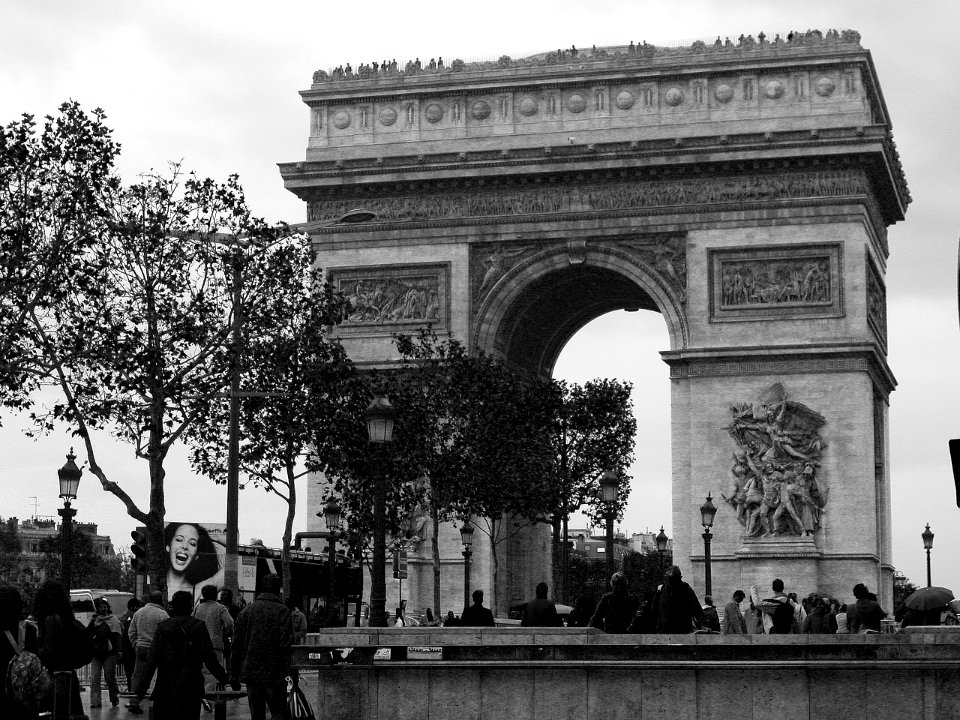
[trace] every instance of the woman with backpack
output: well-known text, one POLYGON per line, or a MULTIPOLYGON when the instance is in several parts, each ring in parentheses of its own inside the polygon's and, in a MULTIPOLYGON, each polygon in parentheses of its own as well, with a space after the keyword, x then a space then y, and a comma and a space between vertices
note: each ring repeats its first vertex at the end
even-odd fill
POLYGON ((41 698, 36 696, 52 690, 52 683, 45 669, 39 666, 38 658, 30 653, 36 649, 36 632, 33 626, 22 622, 21 617, 23 613, 22 600, 18 590, 11 586, 0 587, 0 668, 4 673, 4 678, 0 685, 0 718, 12 720, 36 720, 41 698), (14 660, 23 650, 27 650, 25 661, 34 665, 14 668, 14 660), (23 701, 14 696, 18 691, 33 695, 35 702, 23 701), (46 677, 36 677, 36 673, 43 673, 46 677), (8 695, 8 682, 10 686, 8 695))
MULTIPOLYGON (((80 695, 80 686, 76 669, 90 662, 92 653, 90 640, 84 627, 75 618, 66 589, 59 581, 47 580, 40 585, 34 603, 34 614, 38 630, 38 657, 52 675, 59 671, 70 671, 71 677, 69 700, 71 718, 85 718, 80 695)), ((52 703, 50 707, 41 707, 41 710, 52 710, 52 703)))
POLYGON ((102 678, 106 684, 111 705, 116 708, 119 704, 119 690, 116 678, 116 669, 119 651, 121 647, 121 638, 122 630, 120 621, 112 612, 109 602, 102 597, 96 601, 96 612, 87 627, 92 639, 93 658, 91 664, 91 687, 90 708, 102 708, 102 678))

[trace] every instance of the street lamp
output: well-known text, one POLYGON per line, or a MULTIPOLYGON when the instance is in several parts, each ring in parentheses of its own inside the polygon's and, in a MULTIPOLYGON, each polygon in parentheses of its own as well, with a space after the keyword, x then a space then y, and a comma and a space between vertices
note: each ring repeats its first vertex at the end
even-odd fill
MULTIPOLYGON (((371 569, 371 587, 370 600, 371 610, 370 627, 386 627, 385 609, 386 605, 386 547, 385 528, 386 500, 385 476, 378 472, 374 484, 374 542, 371 569)), ((395 414, 395 410, 386 396, 376 396, 365 411, 369 442, 379 444, 392 443, 395 414)))
POLYGON ((461 541, 464 548, 462 553, 464 558, 464 607, 470 606, 470 567, 472 552, 472 546, 474 531, 473 525, 468 518, 463 518, 460 529, 461 541))
POLYGON ((327 606, 328 626, 332 626, 334 617, 335 580, 336 558, 336 534, 339 529, 341 520, 341 508, 335 497, 331 496, 324 505, 323 514, 324 520, 329 533, 328 541, 329 557, 329 589, 327 606))
POLYGON ((656 537, 656 546, 660 563, 661 574, 663 570, 663 555, 667 548, 669 540, 668 536, 665 533, 662 525, 660 531, 656 537))
POLYGON ((700 508, 701 520, 705 531, 702 536, 704 540, 704 561, 705 583, 705 595, 712 595, 711 563, 711 542, 712 536, 710 530, 713 524, 717 509, 712 502, 711 494, 709 492, 706 501, 700 508))
POLYGON ((613 547, 613 537, 614 521, 616 517, 616 505, 618 497, 620 479, 616 472, 608 470, 603 472, 600 478, 601 499, 605 507, 606 533, 606 541, 605 546, 607 577, 611 577, 615 570, 615 563, 613 547))
POLYGON ((71 587, 72 561, 72 519, 76 514, 76 510, 71 507, 71 501, 76 499, 82 471, 75 463, 75 457, 72 446, 66 458, 67 462, 58 471, 60 493, 59 496, 64 499, 64 508, 57 510, 62 519, 61 548, 61 570, 62 582, 68 593, 71 587))
POLYGON ((921 535, 926 553, 927 575, 927 587, 932 586, 931 575, 931 550, 933 546, 934 534, 930 529, 929 523, 927 523, 925 531, 921 535))

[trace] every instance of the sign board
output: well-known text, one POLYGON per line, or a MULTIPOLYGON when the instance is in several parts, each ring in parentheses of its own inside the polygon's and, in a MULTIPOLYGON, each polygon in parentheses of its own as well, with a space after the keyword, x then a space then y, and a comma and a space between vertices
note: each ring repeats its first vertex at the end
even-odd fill
POLYGON ((393 555, 393 575, 394 579, 407 579, 408 575, 407 568, 407 550, 394 550, 393 555))

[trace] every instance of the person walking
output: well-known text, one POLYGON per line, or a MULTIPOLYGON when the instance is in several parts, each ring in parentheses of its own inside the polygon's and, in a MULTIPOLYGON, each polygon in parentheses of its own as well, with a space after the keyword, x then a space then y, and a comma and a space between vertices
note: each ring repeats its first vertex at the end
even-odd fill
POLYGON ((306 615, 299 607, 295 598, 291 597, 287 599, 286 604, 290 611, 294 637, 294 644, 299 645, 304 644, 308 630, 308 624, 306 615))
POLYGON ((472 592, 473 604, 465 608, 461 614, 459 625, 466 627, 495 627, 495 622, 491 610, 483 606, 484 592, 478 589, 472 592))
MULTIPOLYGON (((218 662, 221 666, 225 666, 225 644, 233 633, 234 621, 226 607, 217 602, 217 586, 212 584, 206 584, 201 589, 201 601, 193 611, 193 616, 204 623, 215 655, 218 662)), ((216 689, 216 680, 212 673, 204 666, 203 670, 204 682, 204 691, 210 692, 216 689)), ((207 700, 203 700, 204 709, 212 710, 207 700)))
POLYGON ((152 675, 156 670, 157 678, 152 695, 152 717, 156 720, 198 720, 204 692, 204 677, 200 669, 204 665, 219 683, 227 684, 228 676, 218 659, 204 621, 192 616, 193 594, 189 591, 177 591, 169 604, 173 616, 158 623, 147 654, 147 658, 135 689, 137 696, 142 698, 147 693, 152 675))
POLYGON ((121 627, 121 646, 119 658, 119 662, 123 668, 127 692, 132 693, 133 689, 132 685, 135 663, 135 649, 130 641, 128 633, 133 616, 137 610, 141 607, 141 603, 137 598, 133 597, 128 600, 127 605, 127 610, 119 619, 121 627))
POLYGON ((635 598, 629 594, 626 577, 623 573, 618 571, 613 574, 610 579, 611 591, 603 595, 589 623, 590 626, 598 628, 608 633, 626 633, 635 619, 638 604, 635 598))
POLYGON ((755 585, 751 586, 750 595, 752 605, 760 611, 764 633, 771 634, 782 634, 797 633, 801 630, 797 620, 796 609, 789 598, 784 592, 784 582, 778 578, 772 582, 773 597, 765 600, 760 600, 758 590, 755 585))
POLYGON ((442 624, 439 619, 434 617, 432 610, 433 609, 428 607, 425 611, 425 619, 421 622, 421 626, 426 627, 438 627, 442 624))
POLYGON ((286 697, 286 677, 291 673, 293 630, 290 610, 282 603, 280 595, 281 581, 277 574, 269 574, 264 577, 261 584, 262 591, 253 603, 248 605, 240 612, 235 621, 233 646, 231 652, 231 684, 241 681, 246 685, 252 720, 266 720, 266 708, 269 707, 272 717, 278 720, 287 720, 289 716, 286 697))
POLYGON ((704 603, 702 607, 705 628, 718 633, 721 631, 719 615, 711 595, 704 596, 704 603))
POLYGON ((460 622, 458 618, 454 615, 453 611, 448 611, 447 615, 443 623, 443 627, 456 627, 460 626, 460 622))
POLYGON ((582 594, 577 597, 568 619, 568 627, 589 627, 596 606, 596 602, 594 596, 587 594, 582 594))
POLYGON ((722 630, 723 634, 746 634, 747 626, 739 605, 745 600, 745 593, 741 590, 736 590, 732 596, 732 600, 725 605, 724 619, 722 630))
POLYGON ((141 702, 146 693, 140 693, 137 689, 142 685, 148 688, 153 672, 145 676, 149 651, 159 623, 169 618, 167 611, 163 607, 163 594, 158 591, 153 591, 149 597, 149 601, 135 613, 131 621, 128 636, 135 652, 135 662, 132 685, 134 697, 126 707, 133 714, 142 714, 141 702))
POLYGON ((655 600, 657 611, 654 616, 657 620, 657 632, 669 634, 685 634, 704 627, 704 613, 695 592, 682 578, 682 572, 678 566, 670 566, 665 573, 664 582, 659 589, 655 600))
POLYGON ((113 614, 109 602, 104 598, 99 598, 96 603, 97 614, 92 617, 87 627, 92 637, 93 655, 91 663, 91 685, 90 708, 102 708, 102 683, 106 684, 110 703, 114 707, 119 706, 119 690, 116 678, 117 659, 121 646, 122 627, 118 618, 113 614))
POLYGON ((854 633, 881 632, 881 622, 887 615, 876 600, 876 596, 871 594, 865 584, 859 583, 853 587, 853 593, 856 599, 856 603, 852 608, 848 608, 848 624, 850 633, 854 633))
POLYGON ((802 634, 836 634, 837 627, 832 614, 830 614, 826 599, 817 596, 813 601, 810 613, 806 617, 802 623, 801 630, 802 634))
POLYGON ((535 627, 562 627, 563 623, 557 611, 555 603, 548 599, 548 585, 544 582, 540 582, 535 589, 535 598, 526 604, 520 626, 535 627))
MULTIPOLYGON (((70 700, 71 718, 86 718, 81 701, 79 679, 70 658, 74 654, 70 645, 78 640, 73 628, 76 621, 70 602, 68 592, 59 581, 47 580, 40 585, 34 601, 34 617, 37 623, 38 634, 37 653, 41 661, 51 674, 60 671, 69 671, 72 676, 70 691, 70 700)), ((41 710, 52 710, 52 703, 50 707, 41 707, 41 710)))
MULTIPOLYGON (((37 642, 35 627, 22 625, 23 602, 18 590, 11 586, 0 587, 0 668, 5 670, 14 656, 22 650, 36 651, 37 642), (22 626, 27 637, 20 639, 22 626)), ((0 684, 0 718, 7 720, 35 720, 38 716, 38 707, 26 706, 11 695, 7 682, 3 680, 0 684)))

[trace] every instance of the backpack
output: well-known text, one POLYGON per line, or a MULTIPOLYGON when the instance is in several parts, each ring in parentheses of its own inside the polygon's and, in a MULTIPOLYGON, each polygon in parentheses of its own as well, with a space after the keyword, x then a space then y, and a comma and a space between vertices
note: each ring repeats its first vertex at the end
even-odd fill
POLYGON ((772 615, 773 626, 771 629, 771 633, 787 634, 791 632, 795 618, 793 606, 789 601, 782 601, 776 600, 778 604, 772 615))
POLYGON ((90 663, 93 658, 93 641, 85 626, 79 621, 75 619, 64 624, 64 641, 63 646, 66 650, 63 660, 64 669, 79 669, 90 663))
POLYGON ((7 664, 4 681, 4 689, 6 696, 19 706, 19 714, 26 717, 36 714, 42 702, 49 697, 53 689, 53 680, 36 655, 28 651, 21 650, 10 632, 5 631, 7 639, 14 650, 14 655, 7 664))

